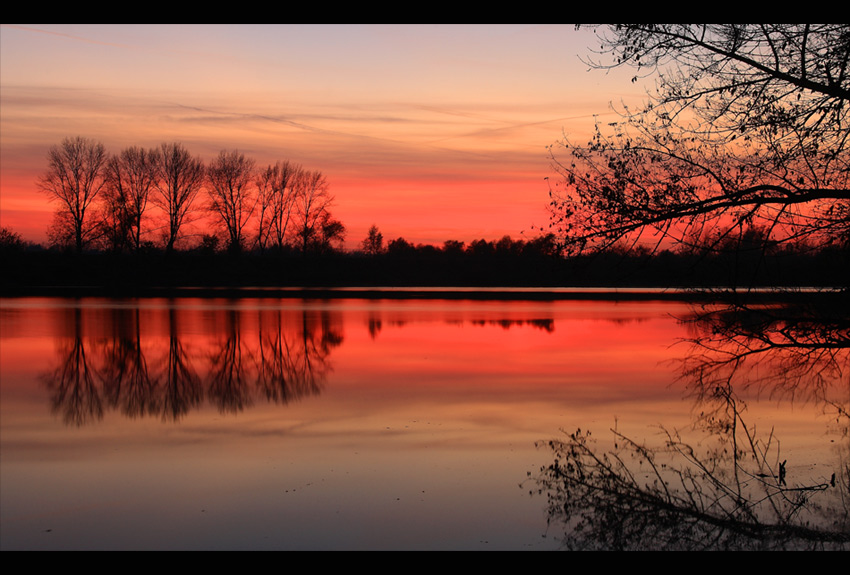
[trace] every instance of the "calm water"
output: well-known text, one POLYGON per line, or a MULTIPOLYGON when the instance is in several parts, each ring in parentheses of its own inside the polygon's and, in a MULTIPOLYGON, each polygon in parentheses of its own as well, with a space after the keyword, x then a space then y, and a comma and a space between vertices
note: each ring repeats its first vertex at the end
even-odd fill
MULTIPOLYGON (((718 332, 693 321, 694 308, 678 302, 548 301, 217 299, 41 299, 4 299, 0 308, 1 475, 0 547, 11 549, 557 549, 572 526, 558 522, 536 480, 555 455, 545 442, 579 430, 592 432, 600 451, 623 448, 613 430, 639 443, 665 445, 664 429, 706 448, 704 430, 694 422, 716 407, 705 396, 714 392, 704 366, 694 376, 695 349, 684 340, 718 332)), ((849 390, 845 350, 834 365, 809 370, 790 385, 770 379, 789 370, 772 356, 750 366, 734 396, 750 430, 758 431, 774 473, 783 459, 782 481, 825 485, 827 519, 839 519, 848 454, 847 411, 849 390)))

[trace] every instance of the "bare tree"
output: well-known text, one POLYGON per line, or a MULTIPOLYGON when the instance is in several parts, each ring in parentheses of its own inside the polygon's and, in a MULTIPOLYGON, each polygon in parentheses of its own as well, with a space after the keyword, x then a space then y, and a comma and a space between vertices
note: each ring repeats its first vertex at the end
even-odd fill
MULTIPOLYGON (((126 202, 126 197, 107 187, 104 191, 96 219, 97 231, 96 244, 116 252, 129 251, 134 248, 132 225, 132 220, 126 202)), ((54 237, 52 244, 57 245, 62 245, 61 235, 55 234, 56 230, 52 230, 54 237)))
POLYGON ((328 212, 334 198, 330 193, 327 179, 320 171, 301 171, 296 179, 295 185, 296 193, 296 222, 295 231, 301 245, 302 253, 306 253, 311 242, 321 232, 320 227, 323 216, 328 212))
POLYGON ((48 169, 38 182, 39 189, 47 195, 51 201, 59 202, 59 214, 55 221, 66 224, 68 228, 66 234, 73 237, 73 243, 77 252, 81 252, 91 238, 92 229, 88 216, 89 209, 103 188, 104 182, 102 171, 107 158, 104 146, 100 143, 79 136, 74 138, 66 138, 60 145, 52 147, 48 153, 48 169))
POLYGON ((180 239, 183 226, 187 223, 191 208, 204 183, 205 171, 203 161, 199 158, 193 158, 187 149, 180 143, 163 143, 160 147, 157 186, 157 193, 152 200, 165 212, 167 220, 165 238, 167 252, 173 251, 176 242, 180 239))
POLYGON ((218 219, 228 236, 228 249, 233 252, 240 252, 244 246, 244 229, 255 208, 256 201, 251 185, 254 179, 255 162, 236 150, 221 152, 208 168, 209 196, 210 201, 209 209, 218 219))
POLYGON ((563 178, 550 189, 553 226, 571 248, 607 247, 623 240, 636 241, 651 234, 653 242, 668 239, 685 243, 705 237, 706 231, 720 226, 732 231, 755 223, 783 242, 804 239, 817 244, 847 245, 850 237, 850 155, 848 151, 850 30, 849 25, 619 25, 597 29, 603 55, 612 57, 611 63, 589 62, 594 67, 634 66, 639 74, 656 74, 658 89, 644 109, 624 112, 622 121, 599 127, 586 146, 563 141, 551 148, 553 163, 563 178))
POLYGON ((258 174, 255 182, 256 188, 256 204, 257 234, 255 242, 257 247, 261 252, 265 251, 271 233, 273 201, 275 193, 274 182, 274 170, 273 166, 269 166, 258 174))
POLYGON ((106 192, 108 211, 111 215, 112 222, 122 235, 126 231, 131 248, 137 252, 141 246, 142 220, 158 178, 158 167, 160 163, 160 154, 158 149, 148 150, 134 146, 122 151, 119 155, 110 157, 106 165, 106 192))
POLYGON ((287 160, 269 166, 258 175, 256 184, 258 193, 257 202, 257 243, 261 251, 265 248, 270 239, 274 241, 276 247, 280 249, 285 245, 295 205, 295 191, 294 184, 301 170, 300 166, 287 160))

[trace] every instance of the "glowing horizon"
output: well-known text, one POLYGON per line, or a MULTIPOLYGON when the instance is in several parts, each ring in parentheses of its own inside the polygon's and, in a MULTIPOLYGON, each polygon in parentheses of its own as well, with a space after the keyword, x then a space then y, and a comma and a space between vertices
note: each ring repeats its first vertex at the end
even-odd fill
POLYGON ((588 137, 596 116, 611 115, 610 102, 643 100, 643 86, 629 82, 627 73, 590 72, 578 57, 590 55, 591 34, 568 25, 245 25, 71 25, 25 26, 2 25, 0 39, 0 225, 12 228, 27 240, 43 242, 55 208, 36 189, 36 180, 46 167, 46 151, 66 137, 82 136, 102 142, 111 154, 131 145, 149 147, 176 140, 207 162, 222 149, 239 149, 262 166, 286 159, 325 174, 336 199, 332 214, 347 227, 346 248, 356 248, 374 223, 387 241, 401 236, 413 243, 532 237, 548 223, 546 178, 552 175, 545 149, 565 134, 579 141, 588 137))

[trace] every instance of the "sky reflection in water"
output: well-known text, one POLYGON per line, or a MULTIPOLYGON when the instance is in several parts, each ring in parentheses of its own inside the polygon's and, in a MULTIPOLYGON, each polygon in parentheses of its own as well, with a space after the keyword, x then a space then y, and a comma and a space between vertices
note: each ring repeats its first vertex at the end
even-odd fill
MULTIPOLYGON (((603 435, 610 427, 639 439, 657 437, 657 425, 686 430, 694 407, 676 381, 676 361, 687 349, 672 344, 687 335, 688 305, 672 302, 361 300, 266 299, 107 300, 11 299, 2 302, 2 405, 2 549, 557 549, 557 534, 547 529, 544 503, 517 486, 552 456, 533 444, 579 427, 603 435)), ((783 451, 797 456, 794 465, 811 467, 830 453, 818 407, 756 402, 749 416, 783 430, 783 451)))

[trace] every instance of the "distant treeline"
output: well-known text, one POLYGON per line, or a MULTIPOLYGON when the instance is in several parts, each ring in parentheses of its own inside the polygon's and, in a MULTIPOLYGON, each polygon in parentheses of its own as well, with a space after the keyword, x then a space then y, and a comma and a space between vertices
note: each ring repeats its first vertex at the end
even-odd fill
POLYGON ((401 237, 384 244, 375 225, 359 251, 330 250, 305 252, 293 246, 235 253, 210 244, 171 253, 160 247, 148 247, 137 252, 91 251, 80 254, 26 244, 5 229, 2 256, 4 293, 24 293, 33 287, 90 286, 115 289, 123 294, 148 287, 227 287, 452 286, 485 287, 534 286, 538 287, 641 286, 651 287, 752 286, 781 286, 850 287, 850 250, 831 248, 794 249, 787 247, 744 246, 720 251, 612 250, 600 254, 563 258, 556 238, 549 234, 530 240, 515 240, 506 236, 497 241, 478 240, 468 243, 450 240, 441 246, 414 244, 401 237))

